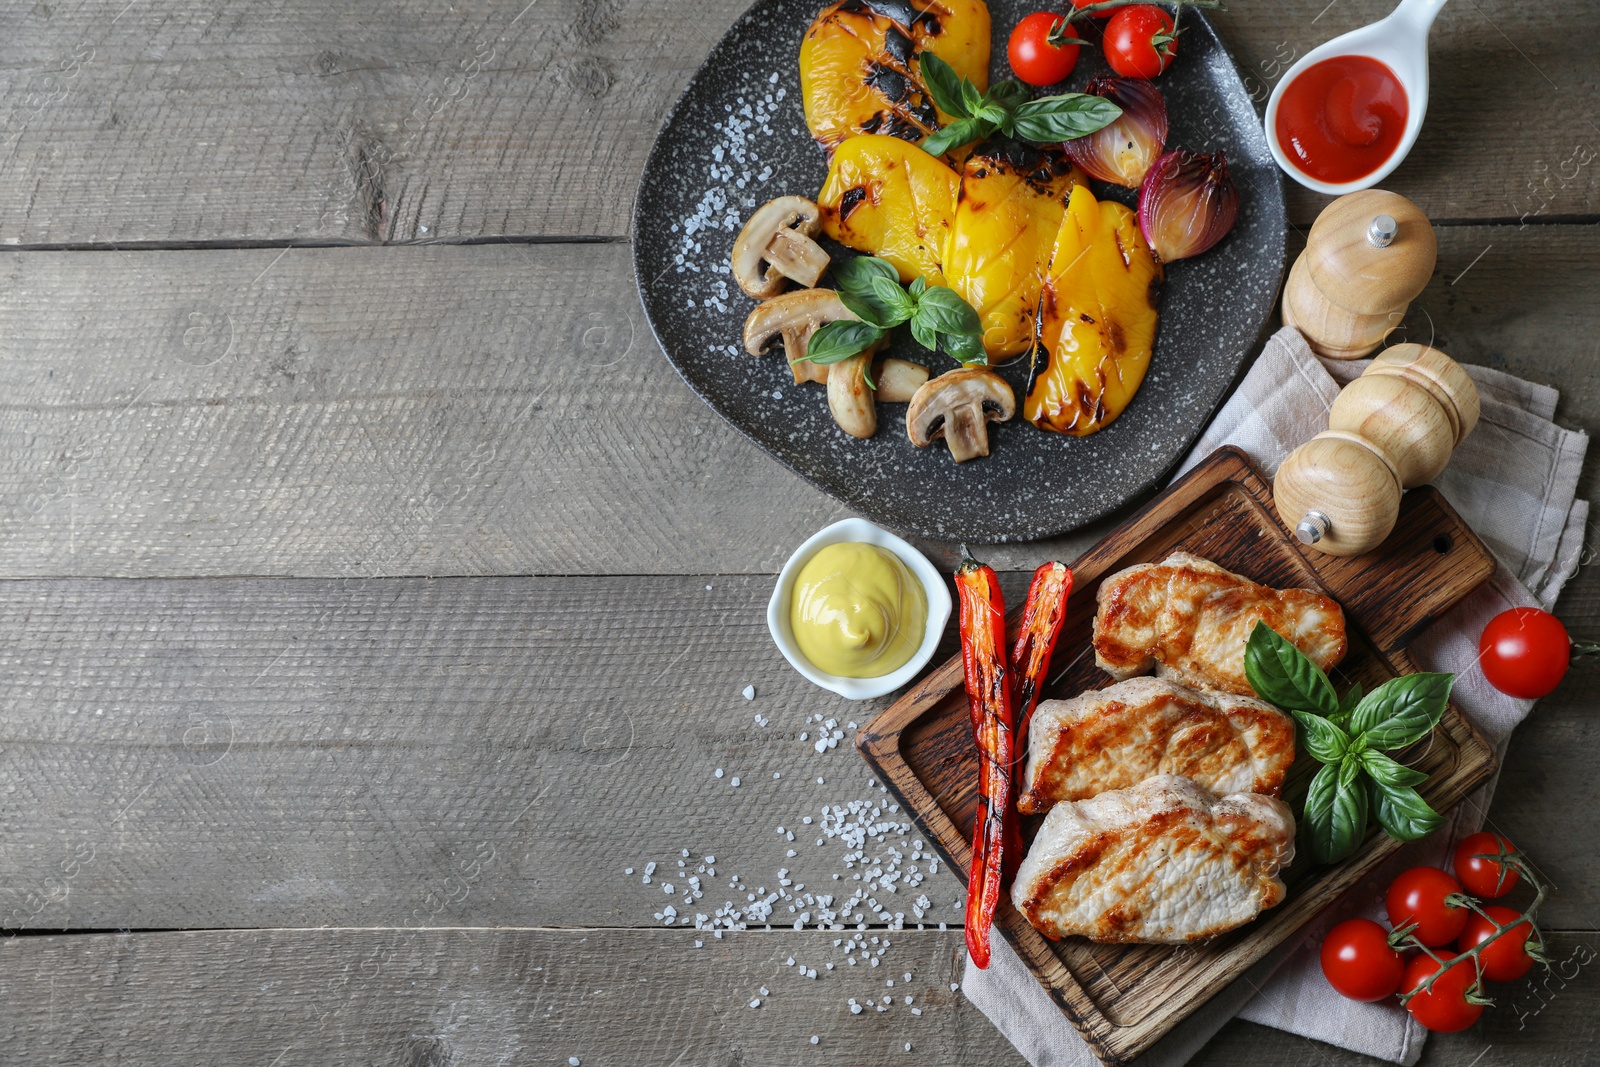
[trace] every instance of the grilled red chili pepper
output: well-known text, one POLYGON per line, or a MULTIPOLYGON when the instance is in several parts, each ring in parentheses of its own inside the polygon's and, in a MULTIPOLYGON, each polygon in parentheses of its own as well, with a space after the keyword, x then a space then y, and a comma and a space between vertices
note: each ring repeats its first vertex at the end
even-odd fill
POLYGON ((987 968, 990 957, 989 933, 1000 894, 1009 804, 1013 717, 1011 670, 1007 661, 1004 601, 996 575, 992 569, 966 557, 954 578, 960 599, 960 626, 965 680, 980 765, 978 811, 974 828, 972 865, 969 874, 965 934, 970 955, 979 968, 987 968))
POLYGON ((1028 593, 1016 641, 1012 648, 1010 661, 1013 671, 1014 700, 1017 722, 1015 734, 1019 773, 1026 747, 1027 732, 1049 669, 1050 662, 1066 616, 1066 609, 1073 583, 1073 575, 1069 568, 1059 562, 1052 561, 1044 564, 1035 571, 1028 593))
MULTIPOLYGON (((1013 735, 1013 796, 1021 796, 1026 763, 1027 741, 1029 725, 1048 674, 1051 658, 1065 620, 1067 605, 1073 583, 1072 571, 1060 562, 1052 561, 1040 566, 1034 573, 1010 658, 1016 725, 1013 735)), ((1004 873, 1008 881, 1022 859, 1019 817, 1008 810, 1004 873)))

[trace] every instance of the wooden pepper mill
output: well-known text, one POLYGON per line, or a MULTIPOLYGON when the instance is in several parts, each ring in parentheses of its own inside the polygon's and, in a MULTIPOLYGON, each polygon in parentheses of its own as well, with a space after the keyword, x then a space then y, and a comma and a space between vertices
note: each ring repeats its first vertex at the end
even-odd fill
POLYGON ((1388 348, 1359 377, 1344 388, 1331 406, 1329 429, 1296 448, 1282 463, 1274 480, 1274 501, 1280 517, 1303 543, 1334 556, 1357 556, 1378 546, 1395 526, 1402 491, 1431 481, 1444 469, 1455 447, 1474 429, 1480 410, 1477 389, 1462 367, 1441 351, 1410 342, 1388 348))
POLYGON ((1293 264, 1283 293, 1282 316, 1284 323, 1298 328, 1315 352, 1328 358, 1355 359, 1371 353, 1400 322, 1412 301, 1427 284, 1436 263, 1436 238, 1429 219, 1407 198, 1378 188, 1341 196, 1324 209, 1309 232, 1306 249, 1293 264))

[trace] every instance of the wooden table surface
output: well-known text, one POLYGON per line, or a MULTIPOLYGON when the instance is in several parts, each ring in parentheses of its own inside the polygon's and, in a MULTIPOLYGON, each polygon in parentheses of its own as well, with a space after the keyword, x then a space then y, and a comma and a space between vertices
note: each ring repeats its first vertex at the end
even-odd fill
MULTIPOLYGON (((0 1062, 26 1064, 1021 1064, 1020 1056, 959 993, 961 882, 917 858, 901 812, 879 811, 867 855, 921 865, 925 882, 877 902, 908 928, 870 924, 869 962, 776 904, 775 928, 713 938, 656 918, 698 876, 706 913, 749 892, 859 885, 823 809, 888 803, 849 744, 853 726, 887 704, 834 700, 789 671, 767 638, 762 613, 776 567, 802 538, 846 511, 757 451, 689 393, 653 343, 630 278, 628 209, 663 112, 746 0, 500 0, 482 4, 300 0, 55 0, 4 5, 0 37, 0 751, 0 1021, 0 1062)), ((1463 0, 1442 12, 1432 37, 1433 95, 1422 139, 1387 185, 1415 199, 1440 226, 1439 269, 1406 323, 1409 337, 1562 389, 1560 422, 1600 430, 1600 88, 1586 4, 1463 0)), ((1600 933, 1594 847, 1600 836, 1599 668, 1584 663, 1515 735, 1490 817, 1549 870, 1560 887, 1546 911, 1556 958, 1593 957, 1600 933)), ((1596 1046, 1600 980, 1590 968, 1518 993, 1471 1031, 1429 1041, 1428 1064, 1574 1063, 1596 1046)), ((1386 12, 1386 0, 1238 0, 1215 21, 1260 100, 1294 55, 1386 12)), ((1203 1064, 1357 1063, 1362 1057, 1235 1021, 1197 1059, 1203 1064)), ((1558 609, 1575 633, 1600 633, 1600 566, 1572 581, 1558 609)), ((1054 542, 983 549, 1010 573, 1092 544, 1095 528, 1054 542)), ((1294 189, 1291 252, 1325 200, 1294 189)), ((1592 459, 1583 495, 1600 496, 1592 459)))

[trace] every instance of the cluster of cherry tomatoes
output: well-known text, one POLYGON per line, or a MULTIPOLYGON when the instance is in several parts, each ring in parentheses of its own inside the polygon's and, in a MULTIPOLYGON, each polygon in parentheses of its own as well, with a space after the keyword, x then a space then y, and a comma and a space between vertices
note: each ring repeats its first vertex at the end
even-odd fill
POLYGON ((1322 943, 1320 957, 1323 973, 1336 991, 1354 1000, 1379 1001, 1399 993, 1406 1010, 1423 1026, 1435 1032, 1453 1032, 1471 1026, 1491 1002, 1484 994, 1482 982, 1511 982, 1523 977, 1543 953, 1533 918, 1543 893, 1525 913, 1502 905, 1483 905, 1480 901, 1505 896, 1520 882, 1524 871, 1533 882, 1533 874, 1506 837, 1486 831, 1468 836, 1458 844, 1453 857, 1454 875, 1435 867, 1413 867, 1397 877, 1386 892, 1385 903, 1391 930, 1370 919, 1351 919, 1332 928, 1322 943))
MULTIPOLYGON (((1107 61, 1117 75, 1152 80, 1166 69, 1177 53, 1177 36, 1171 14, 1151 4, 1131 4, 1091 13, 1106 22, 1101 46, 1107 61)), ((1075 67, 1083 40, 1075 34, 1079 24, 1051 11, 1040 11, 1022 18, 1013 29, 1008 46, 1008 58, 1013 71, 1020 80, 1035 86, 1050 86, 1065 80, 1075 67)), ((1075 10, 1093 6, 1098 0, 1070 0, 1075 10)))

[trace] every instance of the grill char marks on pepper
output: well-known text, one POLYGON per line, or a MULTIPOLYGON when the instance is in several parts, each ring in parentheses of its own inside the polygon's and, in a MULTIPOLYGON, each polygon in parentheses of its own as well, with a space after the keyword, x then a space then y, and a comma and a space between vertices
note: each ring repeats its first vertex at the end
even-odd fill
POLYGON ((1092 434, 1119 417, 1142 384, 1153 350, 1158 317, 1156 295, 1164 272, 1138 231, 1132 211, 1111 201, 1097 201, 1086 186, 1074 190, 1057 238, 1041 301, 1040 340, 1023 414, 1039 428, 1080 436, 1092 434))
POLYGON ((965 161, 951 235, 943 255, 948 282, 979 314, 985 349, 992 362, 1026 353, 1035 341, 1040 293, 1071 189, 1087 180, 1082 172, 1073 167, 1060 147, 1034 147, 1009 138, 996 137, 983 142, 965 161))
POLYGON ((879 133, 918 143, 951 119, 937 111, 921 78, 919 55, 931 50, 981 88, 986 87, 991 25, 984 0, 935 0, 924 12, 905 0, 842 0, 823 9, 809 28, 801 46, 800 69, 806 120, 814 138, 831 154, 842 140, 861 133, 879 133))

